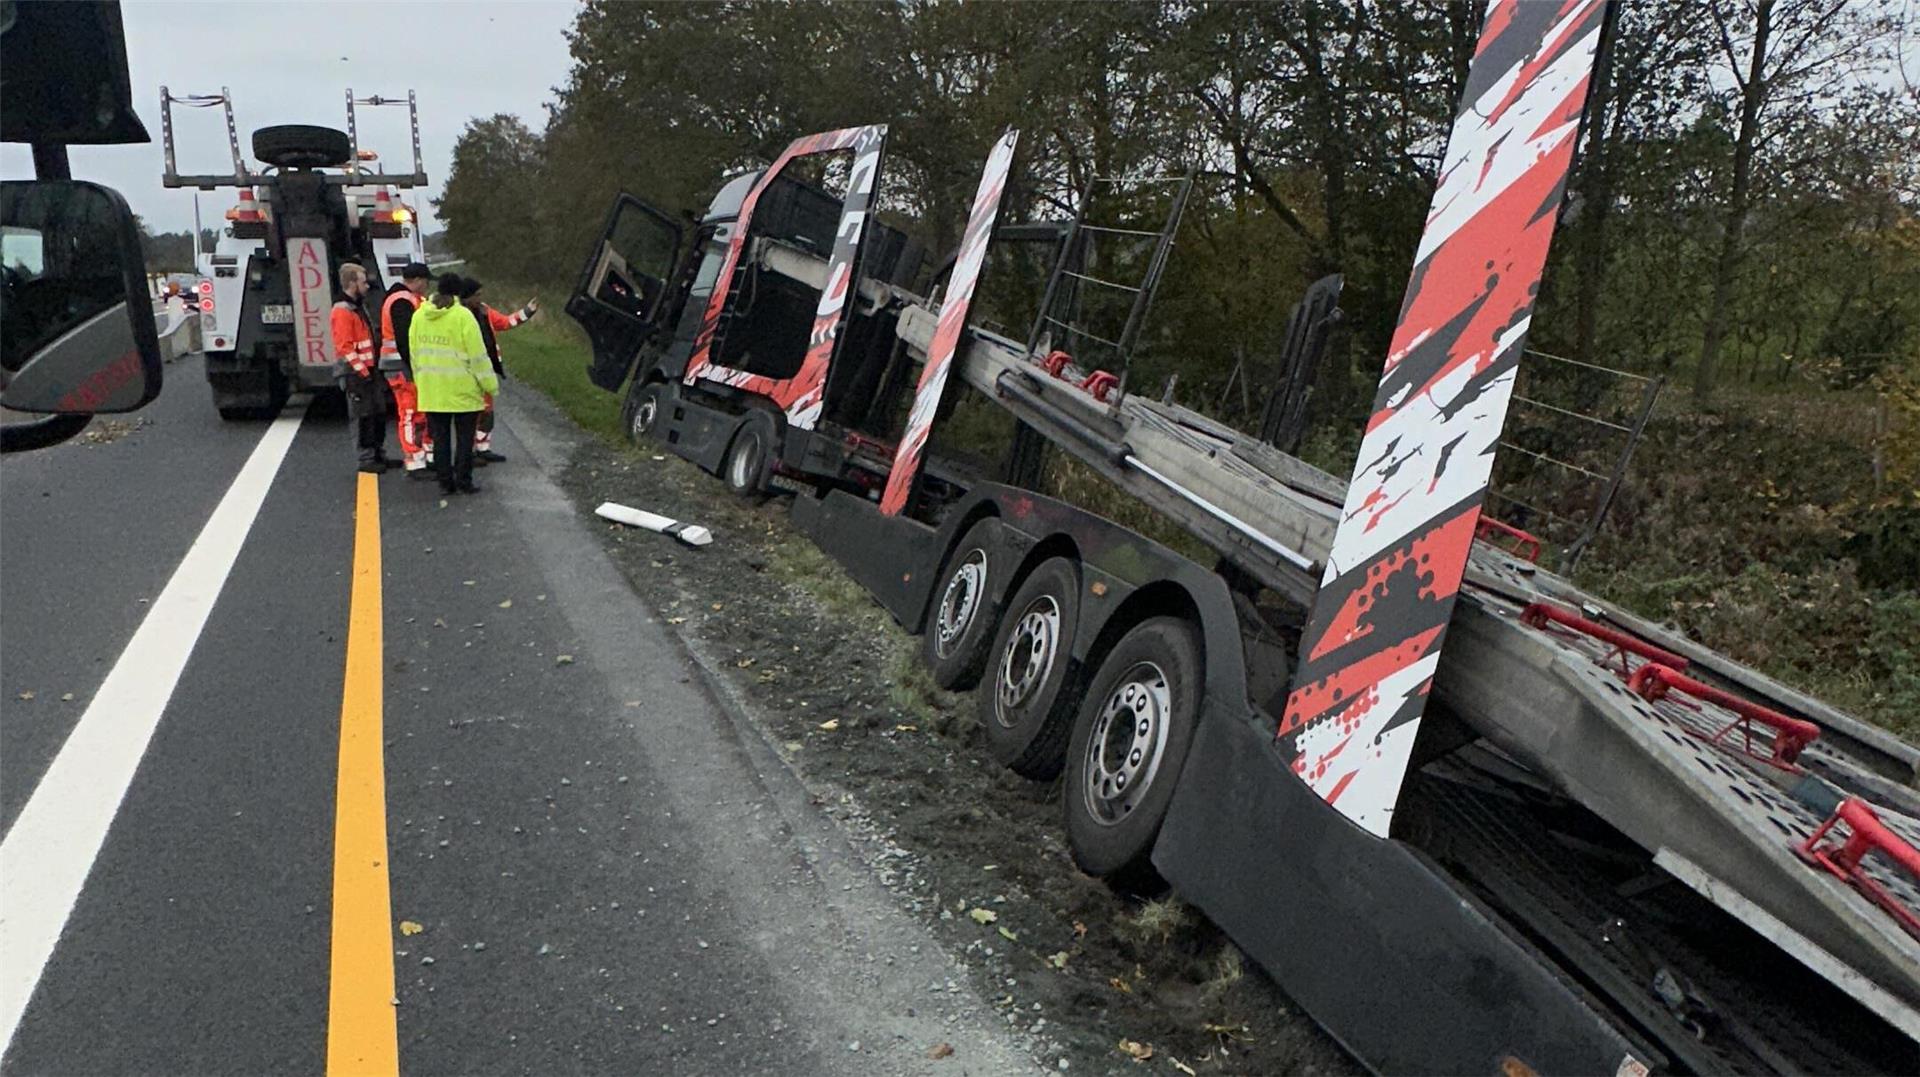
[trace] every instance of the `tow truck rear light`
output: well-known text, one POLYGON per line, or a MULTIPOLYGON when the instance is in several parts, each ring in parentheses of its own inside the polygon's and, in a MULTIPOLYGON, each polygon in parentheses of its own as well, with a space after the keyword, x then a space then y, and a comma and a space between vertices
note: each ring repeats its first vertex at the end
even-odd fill
POLYGON ((196 286, 196 291, 201 295, 205 297, 211 297, 213 293, 214 289, 212 282, 207 280, 201 280, 196 286))
POLYGON ((203 297, 199 302, 199 309, 204 312, 210 313, 214 311, 215 307, 214 300, 210 297, 203 297))

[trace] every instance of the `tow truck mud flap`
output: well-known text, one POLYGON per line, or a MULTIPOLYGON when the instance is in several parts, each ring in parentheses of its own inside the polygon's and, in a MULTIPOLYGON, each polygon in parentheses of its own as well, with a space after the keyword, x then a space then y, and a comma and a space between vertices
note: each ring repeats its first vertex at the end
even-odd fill
POLYGON ((822 498, 796 497, 790 512, 792 521, 818 548, 834 556, 848 574, 878 600, 901 625, 913 633, 919 630, 932 580, 921 578, 937 572, 937 566, 929 566, 938 533, 934 528, 902 516, 883 516, 875 504, 836 489, 822 498))
POLYGON ((1202 720, 1152 857, 1162 875, 1233 938, 1313 1017, 1370 1068, 1383 1073, 1643 1074, 1666 1061, 1631 1043, 1535 955, 1407 845, 1371 836, 1320 799, 1285 766, 1271 737, 1253 724, 1209 713, 1202 720))

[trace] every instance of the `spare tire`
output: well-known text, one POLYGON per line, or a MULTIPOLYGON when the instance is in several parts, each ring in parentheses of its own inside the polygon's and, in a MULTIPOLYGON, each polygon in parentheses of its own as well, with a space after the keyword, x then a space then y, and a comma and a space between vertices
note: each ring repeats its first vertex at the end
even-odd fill
POLYGON ((284 168, 314 168, 346 165, 353 154, 348 135, 336 129, 311 125, 277 125, 257 129, 252 136, 253 156, 267 164, 284 168))

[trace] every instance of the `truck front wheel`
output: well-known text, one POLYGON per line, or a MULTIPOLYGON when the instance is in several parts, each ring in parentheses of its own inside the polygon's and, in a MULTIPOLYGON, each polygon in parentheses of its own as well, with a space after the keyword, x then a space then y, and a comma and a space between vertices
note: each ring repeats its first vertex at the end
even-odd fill
POLYGON ((665 405, 665 387, 659 381, 642 384, 636 383, 630 392, 627 404, 627 428, 629 439, 634 445, 643 445, 659 425, 662 409, 665 405))
POLYGON ((978 693, 986 742, 994 758, 1029 780, 1048 781, 1060 774, 1072 721, 1072 707, 1063 701, 1078 616, 1079 576, 1071 560, 1055 557, 1037 566, 1010 600, 989 654, 991 675, 981 682, 978 693))
POLYGON ((1064 799, 1070 848, 1076 863, 1085 871, 1129 892, 1153 892, 1164 886, 1150 863, 1150 852, 1168 808, 1199 717, 1203 675, 1200 646, 1192 624, 1178 618, 1158 617, 1145 620, 1125 634, 1104 659, 1081 701, 1067 757, 1068 775, 1064 799))
POLYGON ((735 433, 723 463, 722 477, 728 489, 737 496, 753 501, 763 500, 768 496, 772 454, 774 423, 761 411, 750 414, 735 433))

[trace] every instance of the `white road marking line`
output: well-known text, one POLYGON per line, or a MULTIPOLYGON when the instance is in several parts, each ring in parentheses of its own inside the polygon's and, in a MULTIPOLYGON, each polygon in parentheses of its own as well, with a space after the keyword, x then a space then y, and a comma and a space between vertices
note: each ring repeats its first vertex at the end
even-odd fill
POLYGON ((268 428, 129 642, 0 844, 0 1046, 10 1044, 165 709, 307 410, 301 406, 278 417, 268 428))

